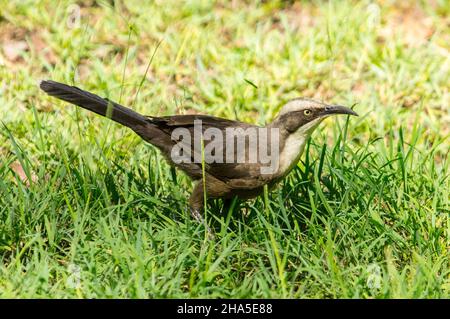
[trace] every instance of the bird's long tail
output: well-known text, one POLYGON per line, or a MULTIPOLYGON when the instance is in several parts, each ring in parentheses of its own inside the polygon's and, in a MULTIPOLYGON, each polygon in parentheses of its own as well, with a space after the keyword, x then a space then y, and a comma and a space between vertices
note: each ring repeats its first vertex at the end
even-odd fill
POLYGON ((40 82, 40 88, 48 94, 96 113, 109 118, 132 129, 138 126, 144 125, 148 123, 146 117, 130 109, 111 101, 73 86, 69 86, 65 84, 49 80, 40 82))

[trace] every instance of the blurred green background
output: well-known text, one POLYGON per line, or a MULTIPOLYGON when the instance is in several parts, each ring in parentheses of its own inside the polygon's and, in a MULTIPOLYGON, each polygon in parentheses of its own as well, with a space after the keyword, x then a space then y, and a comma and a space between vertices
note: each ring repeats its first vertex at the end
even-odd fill
POLYGON ((128 297, 135 298, 186 297, 379 298, 406 297, 449 297, 449 152, 450 4, 446 1, 22 1, 0 0, 0 249, 0 297, 128 297), (221 216, 219 202, 212 203, 209 213, 218 234, 214 241, 205 240, 203 228, 191 220, 185 205, 192 184, 185 176, 170 169, 159 153, 125 128, 46 96, 37 88, 40 79, 50 79, 79 86, 150 115, 205 113, 260 124, 270 121, 287 99, 302 96, 355 107, 360 118, 327 120, 314 135, 300 164, 270 197, 268 207, 261 198, 247 202, 236 216, 221 216))

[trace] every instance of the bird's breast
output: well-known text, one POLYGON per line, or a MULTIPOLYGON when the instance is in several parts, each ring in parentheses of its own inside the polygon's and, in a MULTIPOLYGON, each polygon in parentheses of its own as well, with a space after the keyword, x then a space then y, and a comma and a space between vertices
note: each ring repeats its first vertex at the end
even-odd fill
POLYGON ((287 174, 298 162, 304 150, 305 145, 310 135, 302 134, 292 134, 286 138, 284 145, 280 153, 279 160, 279 167, 278 171, 277 176, 283 176, 287 174))

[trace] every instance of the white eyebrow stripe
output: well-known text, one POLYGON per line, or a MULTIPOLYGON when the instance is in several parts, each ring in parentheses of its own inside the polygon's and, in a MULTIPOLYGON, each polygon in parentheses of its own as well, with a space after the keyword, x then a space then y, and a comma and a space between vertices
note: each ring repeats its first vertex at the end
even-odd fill
POLYGON ((320 108, 324 106, 324 103, 310 99, 309 99, 297 98, 299 99, 295 99, 291 100, 280 110, 279 115, 287 114, 288 113, 297 111, 301 111, 305 109, 315 109, 320 108))

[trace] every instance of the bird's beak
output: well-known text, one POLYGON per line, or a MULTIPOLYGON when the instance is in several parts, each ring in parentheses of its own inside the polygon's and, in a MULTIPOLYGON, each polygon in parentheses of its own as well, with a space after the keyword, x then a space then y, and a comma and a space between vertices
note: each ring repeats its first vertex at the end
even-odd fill
POLYGON ((324 115, 346 114, 351 115, 358 116, 358 114, 356 112, 349 108, 344 106, 336 105, 327 105, 324 110, 324 115))

